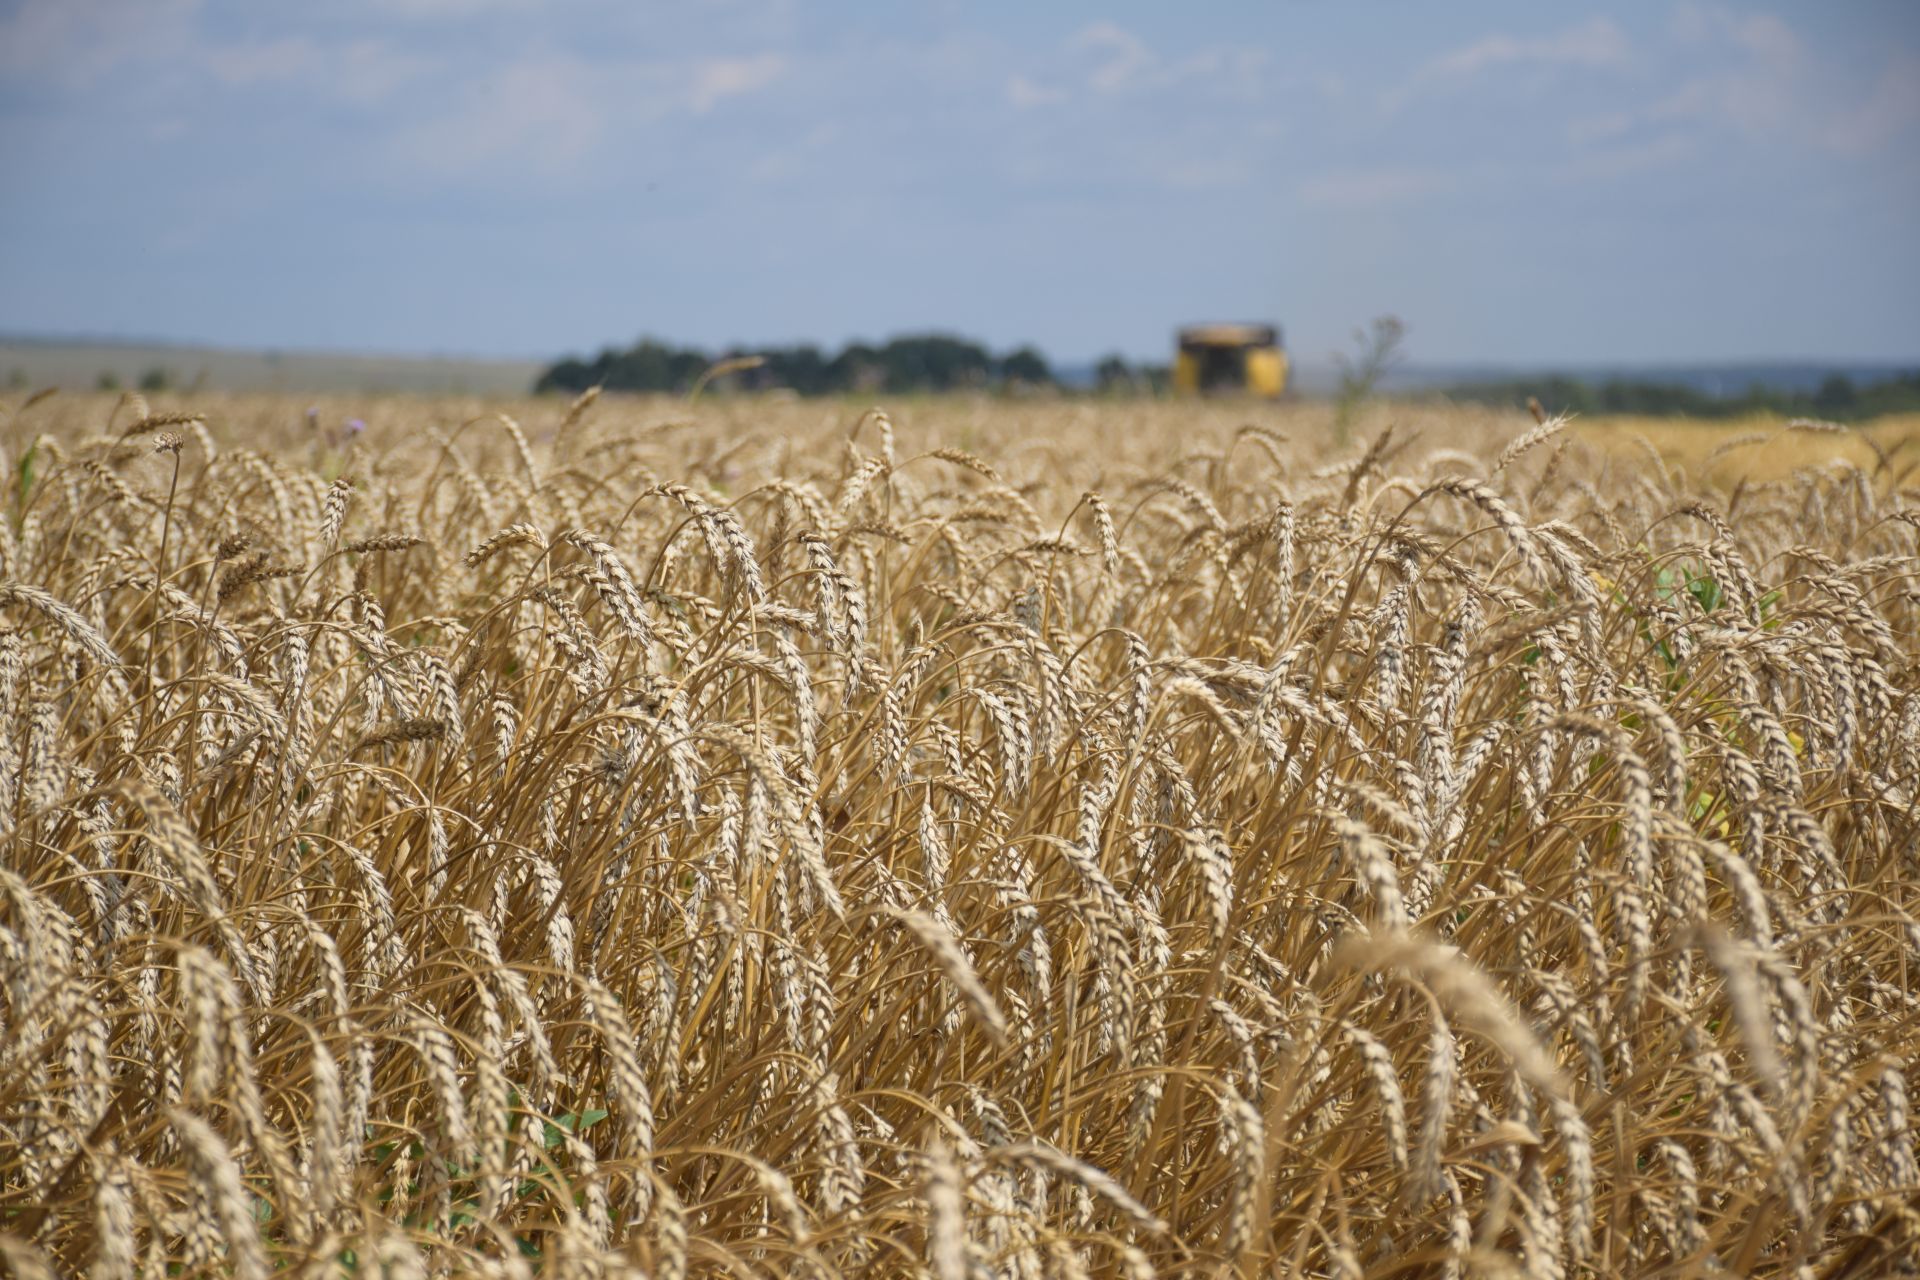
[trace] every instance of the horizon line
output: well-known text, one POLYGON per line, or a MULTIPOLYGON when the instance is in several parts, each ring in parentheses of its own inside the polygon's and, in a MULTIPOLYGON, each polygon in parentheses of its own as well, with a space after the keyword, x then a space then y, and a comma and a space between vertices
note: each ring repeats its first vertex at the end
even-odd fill
MULTIPOLYGON (((233 344, 200 339, 118 334, 0 330, 0 346, 148 349, 244 356, 342 358, 497 365, 508 364, 547 364, 596 355, 605 349, 622 350, 647 339, 698 351, 774 349, 809 345, 826 349, 835 344, 806 340, 704 344, 643 334, 623 346, 617 341, 602 342, 590 351, 566 351, 556 354, 496 353, 427 348, 383 349, 323 345, 233 344)), ((1663 357, 1541 358, 1488 356, 1449 358, 1409 357, 1394 364, 1397 370, 1469 370, 1546 372, 1590 370, 1699 370, 1824 366, 1836 368, 1920 369, 1920 356, 1858 355, 1760 354, 1755 355, 1688 358, 1663 357)), ((1092 355, 1056 359, 1035 344, 1022 343, 1041 351, 1049 362, 1065 369, 1093 364, 1115 353, 1137 364, 1155 359, 1112 350, 1092 355)), ((940 335, 990 345, 957 330, 932 327, 906 330, 872 341, 885 342, 898 338, 940 335)), ((1314 356, 1288 350, 1295 366, 1339 367, 1340 352, 1314 356)), ((844 347, 862 339, 851 339, 838 345, 844 347)))

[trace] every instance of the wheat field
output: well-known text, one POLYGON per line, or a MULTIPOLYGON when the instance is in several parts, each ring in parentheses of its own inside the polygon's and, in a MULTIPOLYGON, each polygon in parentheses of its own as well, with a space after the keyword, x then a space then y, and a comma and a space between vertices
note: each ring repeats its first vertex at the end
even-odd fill
POLYGON ((274 399, 60 397, 6 405, 0 451, 0 1258, 18 1276, 1009 1276, 1886 1276, 1920 1252, 1920 1179, 1908 1089, 1919 1047, 1920 498, 1908 449, 1824 424, 1784 425, 1692 464, 1490 411, 1373 405, 1341 447, 1325 407, 921 401, 883 412, 774 400, 322 403, 274 399), (1792 469, 1739 470, 1791 446, 1792 469))

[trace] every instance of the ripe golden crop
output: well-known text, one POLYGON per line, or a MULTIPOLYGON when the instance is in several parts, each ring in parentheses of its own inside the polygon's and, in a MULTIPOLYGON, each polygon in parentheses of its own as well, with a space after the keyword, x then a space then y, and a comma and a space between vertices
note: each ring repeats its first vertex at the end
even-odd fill
POLYGON ((1735 450, 1695 470, 1487 412, 1384 406, 1336 453, 1317 408, 929 400, 886 413, 748 399, 493 404, 399 399, 317 413, 265 398, 155 412, 133 397, 9 406, 0 442, 0 1253, 19 1275, 701 1275, 1880 1275, 1920 1242, 1907 1073, 1919 1053, 1920 506, 1900 448, 1794 429, 1795 467, 1725 476, 1735 450))

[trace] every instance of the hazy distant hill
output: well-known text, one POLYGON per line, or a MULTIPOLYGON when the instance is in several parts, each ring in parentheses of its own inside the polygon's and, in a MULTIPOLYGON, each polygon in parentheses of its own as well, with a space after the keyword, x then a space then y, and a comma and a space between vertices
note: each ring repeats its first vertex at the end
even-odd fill
MULTIPOLYGON (((1387 392, 1428 392, 1457 386, 1480 385, 1558 376, 1594 385, 1615 381, 1685 387, 1709 396, 1738 397, 1757 385, 1769 391, 1811 394, 1831 375, 1845 376, 1861 387, 1891 380, 1920 368, 1920 357, 1908 363, 1832 361, 1764 361, 1688 364, 1554 365, 1409 363, 1393 366, 1382 384, 1387 392)), ((1290 385, 1295 392, 1309 396, 1333 395, 1339 388, 1341 370, 1331 360, 1294 358, 1290 385)), ((1093 364, 1067 364, 1054 367, 1061 385, 1089 390, 1097 383, 1093 364)))
MULTIPOLYGON (((1892 380, 1920 368, 1920 358, 1908 363, 1857 362, 1769 361, 1704 364, 1570 365, 1536 366, 1498 365, 1426 365, 1410 363, 1390 370, 1384 385, 1388 391, 1422 391, 1469 384, 1484 384, 1559 376, 1596 386, 1614 381, 1682 387, 1711 396, 1736 397, 1757 386, 1767 391, 1812 394, 1831 376, 1843 376, 1862 387, 1892 380)), ((1334 390, 1338 383, 1338 371, 1328 366, 1301 378, 1302 391, 1334 390)))
POLYGON ((0 337, 0 385, 93 389, 106 378, 131 389, 157 370, 174 388, 199 387, 210 390, 321 393, 525 394, 544 366, 541 361, 361 354, 351 352, 243 350, 146 343, 0 337))

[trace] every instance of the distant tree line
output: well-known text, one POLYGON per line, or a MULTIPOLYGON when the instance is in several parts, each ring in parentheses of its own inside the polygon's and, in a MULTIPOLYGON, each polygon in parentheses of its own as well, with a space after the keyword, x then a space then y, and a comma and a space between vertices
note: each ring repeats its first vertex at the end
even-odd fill
POLYGON ((1094 369, 1096 391, 1106 395, 1160 395, 1168 391, 1171 384, 1171 367, 1161 364, 1131 363, 1119 354, 1111 354, 1099 360, 1094 369))
POLYGON ((750 390, 785 388, 806 396, 860 392, 933 392, 1055 385, 1055 376, 1045 357, 1028 345, 996 356, 979 343, 943 334, 898 336, 880 345, 853 342, 831 356, 814 345, 762 348, 731 347, 718 353, 645 339, 624 350, 608 348, 591 360, 569 358, 552 365, 538 379, 535 390, 574 393, 596 385, 618 391, 685 392, 715 363, 745 356, 759 357, 759 364, 728 374, 729 385, 750 390))
POLYGON ((1739 395, 1716 395, 1683 385, 1617 379, 1593 382, 1562 376, 1462 384, 1444 388, 1441 394, 1457 401, 1520 406, 1535 397, 1547 411, 1600 415, 1673 416, 1724 418, 1763 414, 1851 421, 1898 413, 1920 412, 1920 369, 1864 386, 1841 374, 1828 377, 1811 393, 1755 385, 1739 395))
MULTIPOLYGON (((944 333, 903 335, 878 344, 856 342, 830 353, 812 344, 759 348, 734 345, 719 351, 675 346, 648 337, 625 349, 607 348, 591 359, 564 358, 541 373, 535 390, 574 394, 596 385, 615 391, 686 393, 718 363, 752 355, 759 363, 727 373, 725 387, 751 391, 786 389, 802 395, 1058 389, 1062 381, 1043 354, 1028 345, 997 355, 980 343, 944 333)), ((1620 378, 1596 380, 1558 374, 1453 384, 1433 393, 1459 401, 1520 407, 1536 397, 1547 411, 1600 415, 1731 417, 1766 414, 1856 421, 1888 414, 1920 412, 1920 369, 1883 380, 1862 383, 1836 373, 1810 392, 1756 385, 1737 395, 1716 394, 1682 384, 1620 378)), ((1110 354, 1092 366, 1092 391, 1106 396, 1159 396, 1170 390, 1169 367, 1110 354)), ((1085 390, 1084 374, 1069 381, 1085 390)))

